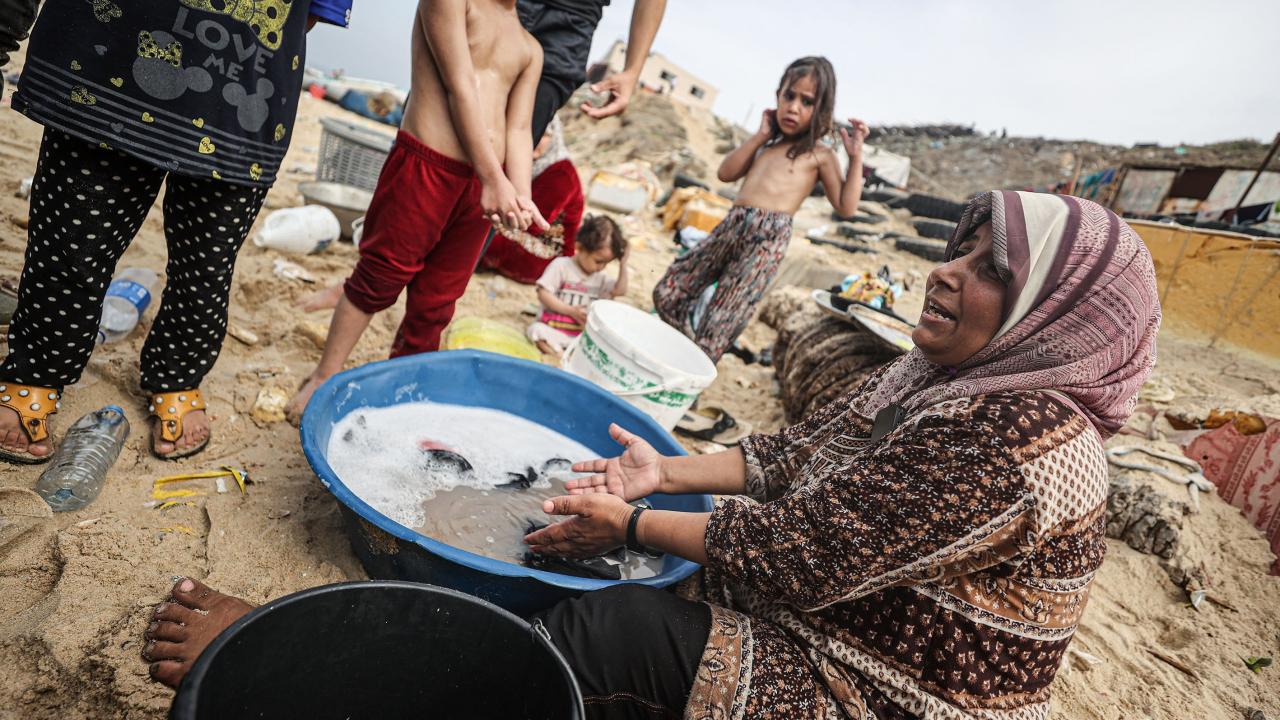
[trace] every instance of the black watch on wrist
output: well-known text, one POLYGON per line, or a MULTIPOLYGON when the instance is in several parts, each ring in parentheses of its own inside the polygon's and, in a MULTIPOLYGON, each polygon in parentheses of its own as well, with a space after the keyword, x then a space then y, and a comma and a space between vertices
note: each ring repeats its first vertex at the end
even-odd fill
POLYGON ((642 506, 636 506, 631 514, 628 523, 626 533, 626 548, 630 551, 638 553, 643 552, 645 548, 638 542, 637 533, 638 520, 641 514, 649 508, 642 506))

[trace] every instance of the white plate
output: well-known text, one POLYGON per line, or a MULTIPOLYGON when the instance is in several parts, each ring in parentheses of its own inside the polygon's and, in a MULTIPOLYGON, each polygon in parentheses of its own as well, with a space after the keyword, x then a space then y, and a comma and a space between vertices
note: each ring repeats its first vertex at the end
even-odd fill
POLYGON ((813 301, 826 313, 862 327, 878 338, 884 346, 901 354, 914 349, 910 326, 878 311, 855 304, 851 304, 846 312, 839 310, 831 304, 831 292, 815 288, 811 294, 813 301))

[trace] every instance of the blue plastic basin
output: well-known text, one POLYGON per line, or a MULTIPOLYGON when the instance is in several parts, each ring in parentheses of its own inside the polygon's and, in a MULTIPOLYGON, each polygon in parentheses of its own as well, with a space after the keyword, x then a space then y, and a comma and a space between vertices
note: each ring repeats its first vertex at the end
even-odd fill
MULTIPOLYGON (((607 431, 613 421, 650 442, 658 452, 668 455, 685 455, 679 444, 647 415, 595 385, 556 368, 481 351, 447 351, 380 361, 336 375, 317 390, 304 415, 301 432, 303 452, 319 478, 341 503, 353 549, 371 578, 429 583, 469 593, 523 616, 564 599, 622 582, 664 587, 690 576, 698 565, 669 555, 665 557, 660 575, 635 581, 610 581, 575 577, 537 570, 467 552, 419 533, 388 518, 359 498, 341 481, 326 460, 332 427, 351 411, 424 401, 489 408, 512 413, 561 433, 606 458, 621 452, 607 431)), ((713 508, 708 495, 654 495, 648 501, 657 509, 705 513, 713 508)))

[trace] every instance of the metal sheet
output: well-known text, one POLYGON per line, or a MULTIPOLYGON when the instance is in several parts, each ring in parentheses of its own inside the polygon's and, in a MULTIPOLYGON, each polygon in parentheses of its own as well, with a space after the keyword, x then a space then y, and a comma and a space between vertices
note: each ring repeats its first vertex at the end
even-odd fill
MULTIPOLYGON (((1233 209, 1256 172, 1251 170, 1226 170, 1207 198, 1201 206, 1200 211, 1206 213, 1233 209)), ((1268 171, 1263 173, 1245 200, 1244 205, 1255 205, 1280 200, 1280 172, 1268 171)))
POLYGON ((1173 170, 1148 170, 1130 169, 1125 176, 1114 206, 1115 212, 1143 215, 1153 215, 1159 212, 1162 203, 1172 185, 1177 173, 1173 170))

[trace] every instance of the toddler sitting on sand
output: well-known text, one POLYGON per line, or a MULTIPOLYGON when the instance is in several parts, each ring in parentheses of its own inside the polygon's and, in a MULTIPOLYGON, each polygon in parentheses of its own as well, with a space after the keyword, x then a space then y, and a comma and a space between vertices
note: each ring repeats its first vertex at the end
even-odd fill
POLYGON ((628 285, 627 261, 629 253, 628 244, 619 227, 612 219, 602 216, 590 216, 584 220, 578 232, 576 253, 570 257, 560 257, 551 262, 537 282, 537 296, 543 308, 538 320, 529 326, 527 334, 543 353, 557 356, 568 348, 573 339, 582 332, 590 303, 598 299, 612 299, 626 294, 628 285), (616 280, 609 277, 604 269, 615 259, 620 263, 616 280))

